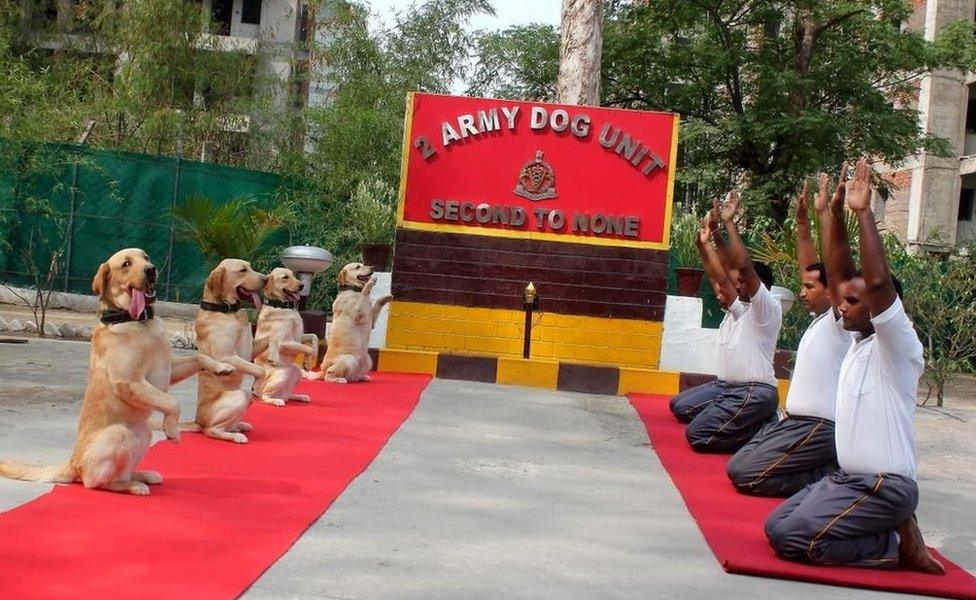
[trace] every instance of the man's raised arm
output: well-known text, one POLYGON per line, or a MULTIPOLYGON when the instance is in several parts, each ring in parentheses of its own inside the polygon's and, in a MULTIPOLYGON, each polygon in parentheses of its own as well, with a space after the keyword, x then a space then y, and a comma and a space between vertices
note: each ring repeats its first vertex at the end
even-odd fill
POLYGON ((844 208, 845 182, 848 168, 845 162, 841 169, 838 183, 832 198, 828 201, 829 176, 821 172, 815 207, 820 218, 822 239, 828 276, 828 287, 835 313, 841 301, 840 285, 854 277, 857 270, 851 254, 847 234, 844 208))
POLYGON ((862 273, 866 288, 867 302, 872 316, 880 315, 895 302, 897 295, 887 262, 881 237, 878 231, 870 204, 871 194, 871 170, 865 158, 861 158, 857 163, 853 180, 848 183, 846 193, 847 203, 857 216, 859 227, 859 236, 861 255, 862 273))
POLYGON ((712 235, 713 229, 717 227, 717 222, 714 221, 714 216, 709 214, 702 221, 695 241, 702 261, 703 267, 714 286, 722 291, 719 297, 724 309, 729 307, 725 303, 725 299, 735 299, 736 295, 734 285, 728 277, 717 252, 712 246, 710 239, 712 235))
POLYGON ((755 297, 761 283, 744 243, 738 233, 734 220, 739 208, 739 196, 734 192, 730 192, 720 214, 728 235, 730 266, 738 270, 744 291, 749 298, 755 297))
POLYGON ((820 262, 811 234, 808 212, 809 195, 808 182, 805 178, 802 189, 797 201, 796 218, 796 229, 797 263, 801 274, 811 265, 820 262))

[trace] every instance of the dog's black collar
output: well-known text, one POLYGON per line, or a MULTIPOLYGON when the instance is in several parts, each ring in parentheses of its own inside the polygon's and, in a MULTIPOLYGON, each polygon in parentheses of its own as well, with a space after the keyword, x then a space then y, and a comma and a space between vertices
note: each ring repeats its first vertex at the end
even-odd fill
POLYGON ((208 311, 227 313, 236 312, 243 308, 241 303, 237 302, 232 304, 227 302, 221 303, 212 303, 214 302, 201 301, 200 306, 201 309, 208 311))
POLYGON ((145 322, 154 318, 154 310, 152 306, 146 306, 138 318, 132 318, 127 310, 118 309, 102 310, 99 314, 99 319, 101 323, 109 325, 130 322, 145 322))
POLYGON ((340 285, 337 290, 340 292, 348 291, 361 292, 365 286, 359 286, 359 287, 348 285, 340 285))
POLYGON ((263 298, 261 302, 265 305, 278 308, 293 309, 295 308, 297 303, 294 301, 288 301, 280 300, 272 298, 263 298))

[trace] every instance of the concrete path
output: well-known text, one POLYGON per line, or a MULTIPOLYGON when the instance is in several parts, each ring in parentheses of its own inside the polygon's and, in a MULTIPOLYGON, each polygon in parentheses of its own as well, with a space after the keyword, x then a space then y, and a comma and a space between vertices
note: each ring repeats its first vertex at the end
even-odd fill
MULTIPOLYGON (((245 594, 245 598, 270 599, 600 598, 739 598, 774 597, 831 599, 899 598, 903 596, 724 574, 716 562, 647 441, 642 425, 625 399, 461 382, 434 380, 416 410, 373 463, 275 565, 245 594)), ((77 404, 84 390, 88 344, 34 340, 26 346, 0 345, 0 455, 53 461, 65 458, 73 440, 77 404)), ((964 406, 942 411, 920 410, 918 416, 922 505, 918 514, 927 538, 972 572, 976 570, 976 527, 971 512, 976 492, 973 440, 976 407, 964 406)), ((49 486, 0 480, 0 511, 43 493, 49 486)), ((196 385, 192 381, 173 388, 187 412, 192 405, 196 385)))

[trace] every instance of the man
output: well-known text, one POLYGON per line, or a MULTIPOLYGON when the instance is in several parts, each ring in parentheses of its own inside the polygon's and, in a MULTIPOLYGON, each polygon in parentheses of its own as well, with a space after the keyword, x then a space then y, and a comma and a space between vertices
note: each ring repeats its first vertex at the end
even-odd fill
POLYGON ((858 162, 853 180, 844 186, 845 168, 832 207, 831 225, 826 239, 830 287, 837 290, 844 327, 856 337, 841 366, 837 392, 835 437, 839 470, 798 492, 770 514, 765 523, 766 535, 777 553, 786 558, 814 563, 911 569, 934 574, 944 574, 944 567, 928 554, 913 514, 918 501, 913 422, 918 381, 923 369, 923 349, 904 310, 888 265, 870 206, 871 191, 870 168, 864 158, 858 162), (858 219, 863 274, 855 272, 844 223, 843 197, 858 219))
MULTIPOLYGON (((815 317, 801 338, 792 379, 786 402, 787 417, 775 423, 767 425, 732 457, 727 466, 727 474, 737 490, 744 493, 767 496, 790 496, 837 469, 834 435, 834 419, 836 396, 836 384, 841 364, 852 342, 851 334, 844 330, 843 322, 827 287, 827 269, 819 260, 811 236, 807 214, 808 188, 805 181, 797 205, 797 257, 801 275, 800 300, 815 317)), ((829 228, 828 179, 823 176, 815 206, 823 229, 829 228)))
POLYGON ((772 363, 781 322, 781 308, 778 300, 771 295, 772 273, 767 265, 752 262, 734 224, 739 205, 738 195, 730 193, 724 206, 720 210, 717 203, 710 214, 704 219, 696 241, 704 266, 720 304, 727 313, 719 328, 719 365, 718 380, 686 391, 674 397, 670 404, 672 412, 681 422, 687 422, 686 437, 694 450, 701 452, 731 453, 739 449, 766 423, 774 417, 778 404, 778 395, 772 363), (721 217, 729 238, 727 248, 718 229, 717 216, 721 217), (714 239, 715 247, 711 244, 709 237, 714 239))

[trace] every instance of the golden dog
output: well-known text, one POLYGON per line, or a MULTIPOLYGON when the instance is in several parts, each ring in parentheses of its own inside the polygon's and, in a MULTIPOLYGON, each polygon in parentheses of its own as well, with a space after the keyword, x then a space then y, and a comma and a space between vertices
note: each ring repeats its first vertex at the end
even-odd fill
POLYGON ((0 460, 0 475, 23 480, 69 483, 80 479, 86 487, 142 495, 149 495, 148 484, 163 483, 160 473, 135 470, 151 443, 149 418, 154 410, 163 414, 163 429, 167 438, 175 442, 180 438, 178 427, 179 405, 167 392, 170 386, 205 368, 212 377, 234 373, 234 366, 214 361, 204 355, 173 357, 164 326, 153 318, 157 272, 144 250, 129 247, 116 253, 100 266, 91 286, 100 299, 100 322, 93 332, 89 372, 89 382, 80 413, 77 439, 71 459, 61 464, 48 467, 0 460))
POLYGON ((198 398, 195 422, 182 424, 185 431, 200 431, 212 438, 244 444, 249 440, 243 432, 251 430, 250 424, 240 420, 250 403, 250 394, 240 388, 245 374, 257 379, 265 377, 265 369, 252 362, 253 342, 251 326, 242 304, 242 299, 249 299, 259 310, 261 305, 258 295, 266 279, 264 275, 253 270, 248 262, 237 259, 224 259, 209 275, 204 286, 203 301, 195 322, 198 351, 218 361, 234 365, 238 369, 231 377, 218 377, 208 373, 201 373, 198 384, 198 398))
POLYGON ((370 381, 368 374, 372 367, 372 360, 367 351, 371 331, 384 305, 392 300, 391 296, 384 297, 373 304, 369 295, 376 281, 373 276, 374 268, 359 263, 349 263, 340 270, 338 280, 340 292, 333 303, 333 318, 330 338, 319 372, 312 374, 311 378, 340 383, 370 381))
POLYGON ((302 344, 303 324, 297 307, 303 285, 290 269, 279 267, 270 271, 264 290, 265 299, 258 319, 254 345, 254 362, 267 370, 267 377, 255 380, 253 392, 262 402, 277 406, 284 406, 287 400, 310 402, 308 395, 291 393, 302 376, 302 371, 294 362, 295 357, 300 354, 316 356, 317 349, 302 344))

